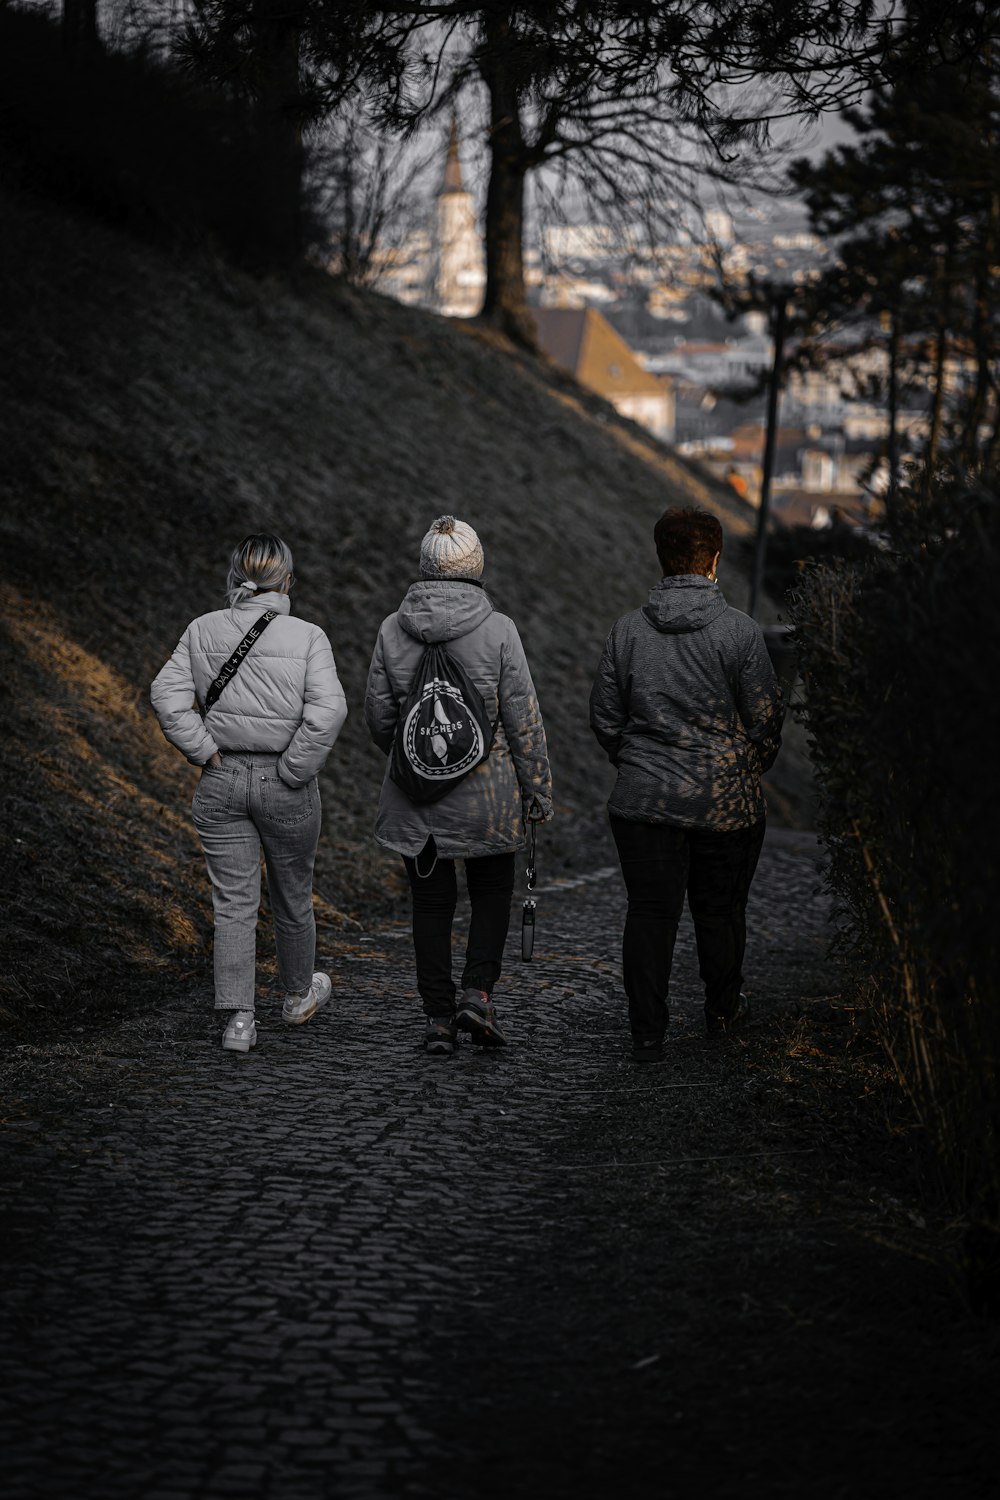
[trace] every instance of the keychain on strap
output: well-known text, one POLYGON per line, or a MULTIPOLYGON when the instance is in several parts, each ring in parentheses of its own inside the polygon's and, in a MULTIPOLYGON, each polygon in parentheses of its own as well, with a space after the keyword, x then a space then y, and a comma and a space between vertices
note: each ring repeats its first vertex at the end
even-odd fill
MULTIPOLYGON (((522 906, 521 955, 523 961, 529 961, 532 957, 535 929, 536 900, 529 894, 524 900, 522 906)), ((534 890, 536 881, 536 849, 537 823, 533 821, 529 823, 530 831, 530 848, 528 864, 526 870, 526 882, 529 893, 534 890)))

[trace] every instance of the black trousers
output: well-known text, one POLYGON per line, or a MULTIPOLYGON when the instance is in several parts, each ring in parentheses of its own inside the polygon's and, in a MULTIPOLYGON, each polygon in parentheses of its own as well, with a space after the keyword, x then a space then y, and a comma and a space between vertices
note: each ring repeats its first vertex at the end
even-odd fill
POLYGON ((705 985, 705 1015, 725 1018, 735 1013, 743 979, 742 968, 746 943, 745 911, 748 895, 762 846, 765 826, 763 821, 748 829, 725 833, 627 821, 611 815, 611 824, 629 900, 623 940, 623 975, 633 1038, 644 1043, 663 1038, 669 1018, 668 999, 673 952, 685 895, 693 918, 701 978, 705 985))
MULTIPOLYGON (((456 989, 452 976, 452 927, 457 901, 456 860, 437 856, 432 837, 416 860, 403 857, 413 896, 413 935, 417 973, 417 985, 425 1013, 432 1016, 451 1015, 456 1009, 456 989)), ((515 877, 515 853, 465 859, 465 874, 471 905, 471 921, 460 988, 472 988, 491 993, 501 973, 502 957, 508 930, 515 877)))

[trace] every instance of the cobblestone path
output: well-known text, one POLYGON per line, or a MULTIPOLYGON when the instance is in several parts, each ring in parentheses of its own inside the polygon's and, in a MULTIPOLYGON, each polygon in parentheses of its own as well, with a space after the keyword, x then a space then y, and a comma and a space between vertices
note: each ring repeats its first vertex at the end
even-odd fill
MULTIPOLYGON (((424 1056, 406 926, 391 926, 347 943, 332 958, 332 1004, 305 1028, 282 1027, 277 1004, 261 1007, 260 1043, 249 1057, 221 1053, 213 1013, 189 995, 124 1028, 97 1053, 65 1046, 18 1053, 4 1113, 4 1321, 0 1360, 6 1500, 37 1496, 189 1500, 193 1497, 506 1497, 986 1495, 982 1374, 936 1269, 894 1248, 891 1216, 809 1117, 767 1107, 749 1046, 703 1038, 691 937, 682 931, 668 1059, 644 1070, 630 1064, 617 964, 623 898, 616 870, 541 889, 535 962, 520 964, 515 930, 498 1005, 511 1045, 485 1054, 467 1044, 449 1060, 424 1056), (912 1358, 913 1337, 939 1320, 933 1373, 912 1358), (871 1233, 838 1218, 837 1202, 868 1203, 871 1233)), ((764 1023, 825 994, 825 908, 808 839, 769 837, 753 900, 748 978, 764 1023)))

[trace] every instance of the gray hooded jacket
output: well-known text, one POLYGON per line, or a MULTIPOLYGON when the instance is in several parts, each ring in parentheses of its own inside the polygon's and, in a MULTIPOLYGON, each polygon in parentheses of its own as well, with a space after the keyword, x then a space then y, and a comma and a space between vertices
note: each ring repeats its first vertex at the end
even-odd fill
POLYGON ((783 713, 782 698, 760 628, 748 616, 728 606, 716 584, 699 574, 663 578, 651 591, 647 605, 620 618, 607 639, 590 700, 590 725, 619 774, 608 805, 610 812, 626 820, 732 832, 759 822, 766 815, 760 779, 778 754, 783 713))
POLYGON ((497 612, 483 588, 467 581, 432 579, 412 584, 398 610, 381 625, 369 670, 364 716, 374 742, 388 755, 402 706, 426 644, 439 642, 463 665, 482 695, 490 721, 499 720, 491 754, 437 803, 416 805, 386 775, 382 783, 374 836, 381 846, 414 858, 432 835, 442 857, 487 856, 523 847, 526 810, 534 800, 545 818, 551 816, 551 781, 544 730, 535 692, 519 635, 511 619, 497 612))

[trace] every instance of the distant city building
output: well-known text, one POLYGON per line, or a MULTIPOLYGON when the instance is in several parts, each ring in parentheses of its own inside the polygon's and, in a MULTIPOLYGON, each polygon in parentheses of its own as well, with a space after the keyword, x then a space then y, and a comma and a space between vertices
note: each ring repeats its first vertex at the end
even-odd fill
POLYGON ((414 306, 428 306, 430 300, 429 275, 432 247, 432 236, 425 228, 411 231, 396 244, 381 248, 376 252, 377 286, 380 291, 404 304, 414 306))
POLYGON ((540 347, 554 362, 572 373, 580 383, 609 401, 620 413, 648 429, 662 440, 672 441, 674 434, 674 404, 669 383, 646 370, 626 343, 594 308, 534 308, 533 313, 540 347))
POLYGON ((457 126, 452 123, 440 184, 424 222, 413 227, 397 244, 382 247, 377 254, 379 289, 399 301, 437 311, 446 316, 465 318, 476 316, 481 310, 485 281, 483 248, 472 195, 465 187, 461 168, 457 126))
POLYGON ((728 211, 721 209, 706 211, 705 216, 705 227, 712 240, 721 247, 726 247, 732 245, 734 238, 734 226, 732 217, 728 211))
POLYGON ((585 307, 595 302, 609 304, 617 300, 615 291, 603 281, 588 280, 578 275, 568 276, 551 275, 541 286, 541 305, 576 309, 585 307))
POLYGON ((450 317, 473 317, 481 310, 485 280, 483 249, 472 196, 464 186, 459 158, 457 125, 452 122, 442 184, 437 196, 431 249, 432 261, 429 304, 438 312, 450 317))
POLYGON ((826 252, 826 248, 818 236, 813 233, 801 231, 793 233, 779 233, 774 235, 772 244, 775 249, 803 251, 815 256, 823 256, 826 252))
MULTIPOLYGON (((759 502, 764 441, 765 391, 774 353, 766 314, 761 310, 727 322, 714 294, 720 273, 731 287, 743 285, 751 274, 795 286, 814 280, 832 252, 810 229, 801 207, 743 207, 733 217, 723 209, 709 209, 698 219, 677 205, 677 238, 638 253, 628 237, 601 223, 548 224, 525 247, 525 276, 542 351, 623 414, 706 465, 753 505, 759 502)), ((771 489, 775 520, 819 526, 862 516, 878 505, 887 431, 885 402, 879 397, 888 373, 884 348, 839 349, 826 344, 827 367, 788 371, 781 398, 781 424, 771 489)), ((391 294, 453 317, 473 317, 481 310, 485 280, 483 247, 473 200, 463 181, 457 130, 452 126, 440 182, 428 215, 395 249, 384 251, 382 288, 391 294)), ((904 452, 927 434, 927 392, 902 391, 895 427, 904 452)), ((952 352, 944 377, 949 391, 971 378, 968 362, 952 352)))
POLYGON ((564 224, 548 226, 543 230, 543 243, 547 257, 554 262, 561 263, 573 260, 585 261, 610 260, 615 254, 616 244, 614 231, 606 225, 596 224, 572 225, 564 224))
POLYGON ((671 351, 649 358, 648 367, 652 372, 678 376, 707 388, 740 390, 753 387, 770 368, 773 358, 773 346, 770 339, 765 336, 718 340, 692 340, 677 338, 671 351))

